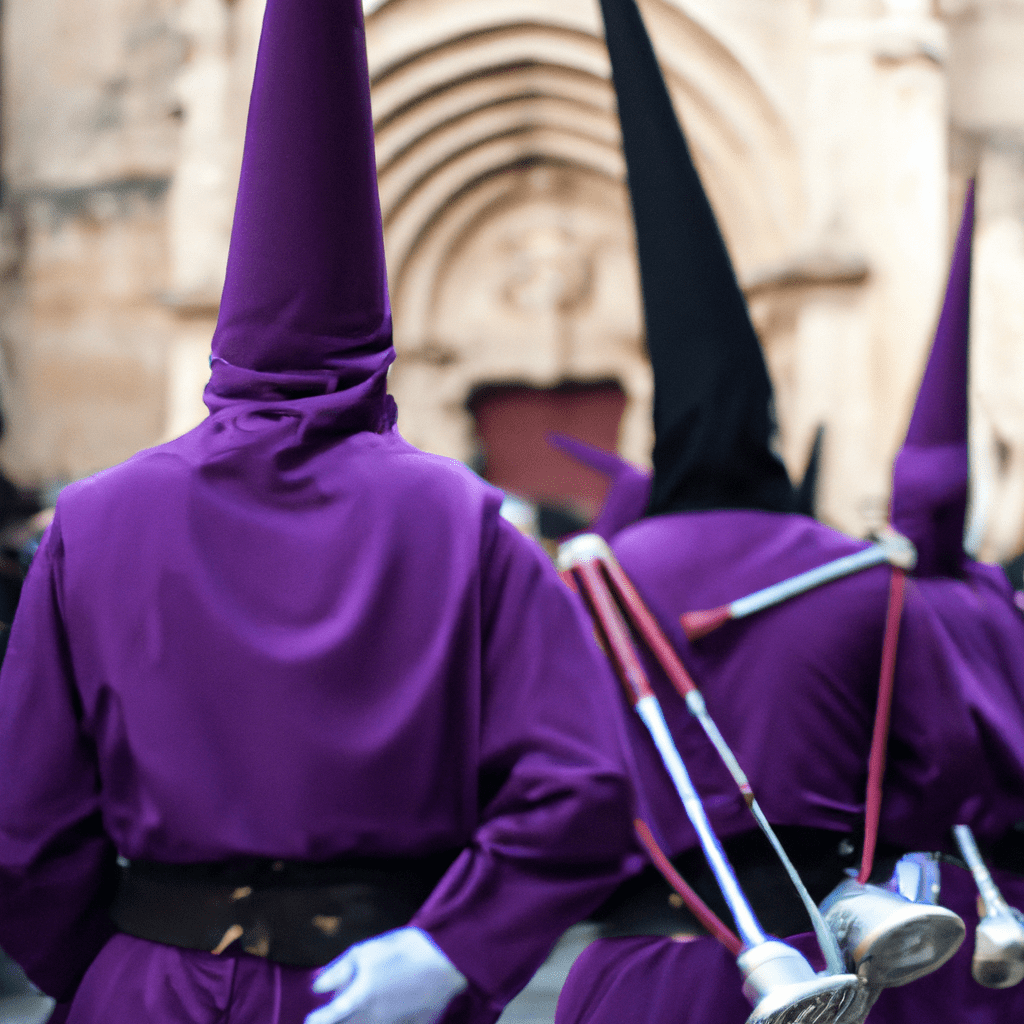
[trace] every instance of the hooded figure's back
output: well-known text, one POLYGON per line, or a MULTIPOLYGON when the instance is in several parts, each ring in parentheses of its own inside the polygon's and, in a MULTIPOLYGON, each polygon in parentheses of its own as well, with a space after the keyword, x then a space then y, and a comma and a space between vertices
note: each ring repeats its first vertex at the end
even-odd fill
MULTIPOLYGON (((416 921, 469 978, 462 1019, 490 1020, 529 977, 559 935, 608 891, 629 843, 626 786, 618 758, 613 683, 579 610, 543 554, 498 516, 501 495, 456 463, 417 451, 399 436, 385 378, 393 357, 361 10, 359 0, 269 0, 257 68, 229 265, 206 395, 211 415, 192 432, 66 489, 31 572, 0 685, 0 939, 44 990, 67 999, 112 930, 105 913, 117 856, 168 865, 264 858, 303 862, 462 853, 416 921)), ((139 988, 112 984, 119 967, 111 942, 92 972, 122 1000, 96 1010, 104 1020, 141 1019, 140 998, 155 1021, 175 987, 148 988, 162 973, 155 960, 133 972, 139 988)), ((206 959, 211 985, 220 986, 232 963, 206 959)))
MULTIPOLYGON (((635 0, 602 0, 636 228, 648 343, 654 376, 654 473, 647 515, 616 533, 611 546, 694 672, 773 822, 844 831, 856 826, 862 814, 866 762, 887 602, 888 571, 881 567, 822 588, 690 645, 680 629, 680 614, 721 605, 867 546, 798 513, 799 498, 774 447, 773 393, 764 358, 731 262, 671 100, 635 0)), ((942 819, 966 797, 958 751, 971 749, 974 730, 950 678, 914 668, 909 657, 901 666, 903 676, 920 675, 920 681, 898 687, 895 735, 905 727, 921 742, 942 739, 948 754, 942 765, 894 764, 890 784, 906 771, 905 790, 920 795, 924 782, 938 804, 921 807, 891 840, 930 835, 929 821, 942 819), (916 702, 947 708, 947 718, 923 725, 913 708, 916 702), (948 770, 947 784, 936 787, 936 772, 948 770)), ((728 833, 751 826, 741 798, 711 754, 702 792, 711 796, 712 819, 728 833)), ((650 788, 675 850, 694 844, 690 827, 671 811, 676 801, 661 771, 651 771, 650 788)), ((683 712, 673 724, 689 728, 683 712)), ((911 598, 907 617, 918 614, 911 598)), ((679 700, 666 693, 669 709, 679 700)))

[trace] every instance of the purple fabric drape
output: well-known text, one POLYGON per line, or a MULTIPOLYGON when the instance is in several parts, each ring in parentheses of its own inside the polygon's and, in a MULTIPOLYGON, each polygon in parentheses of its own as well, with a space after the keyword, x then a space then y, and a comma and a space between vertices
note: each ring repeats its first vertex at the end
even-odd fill
MULTIPOLYGON (((877 689, 889 574, 883 566, 840 580, 747 619, 731 622, 691 646, 678 625, 681 612, 718 606, 864 546, 805 517, 748 511, 671 514, 647 519, 619 533, 612 543, 619 559, 693 673, 715 719, 749 775, 765 812, 773 822, 848 831, 862 821, 867 760, 877 689)), ((914 581, 909 584, 898 656, 889 763, 882 820, 882 838, 912 848, 949 848, 949 825, 966 820, 992 839, 1024 812, 1024 748, 1011 752, 1022 720, 1019 694, 1024 693, 1024 669, 1017 669, 995 691, 986 679, 967 671, 952 632, 964 606, 965 586, 955 581, 914 581), (1000 791, 985 799, 987 753, 996 744, 1003 753, 1000 791)), ((741 797, 701 731, 661 673, 651 665, 651 676, 681 750, 699 785, 713 823, 726 837, 753 827, 741 797)), ((671 853, 695 846, 695 838, 667 778, 638 723, 630 722, 644 795, 671 853)), ((1024 622, 991 576, 978 567, 979 588, 984 581, 988 611, 974 620, 975 644, 995 632, 1004 652, 988 656, 995 672, 1024 644, 1024 622)))

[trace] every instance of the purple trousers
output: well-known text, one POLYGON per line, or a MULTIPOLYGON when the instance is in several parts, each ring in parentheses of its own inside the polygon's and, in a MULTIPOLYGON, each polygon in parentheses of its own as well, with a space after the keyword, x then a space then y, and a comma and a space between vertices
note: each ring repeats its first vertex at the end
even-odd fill
MULTIPOLYGON (((622 1024, 627 1021, 639 1024, 744 1024, 752 1009, 742 994, 740 974, 731 955, 713 939, 702 938, 681 942, 666 938, 638 937, 598 940, 583 952, 572 968, 558 1002, 556 1024, 622 1024)), ((978 920, 973 882, 965 870, 943 867, 943 904, 961 915, 967 926, 967 939, 954 957, 938 971, 909 985, 884 991, 867 1018, 867 1024, 1007 1024, 1024 1021, 1024 984, 1008 990, 988 990, 975 983, 970 973, 974 931, 978 920)), ((819 971, 824 966, 812 934, 806 933, 789 939, 819 971)), ((1008 901, 1019 907, 1024 899, 1024 882, 1001 874, 996 879, 1008 901)))
MULTIPOLYGON (((309 1013, 330 1001, 332 994, 315 995, 311 988, 317 970, 286 967, 246 955, 234 957, 185 950, 117 934, 109 941, 88 970, 71 1004, 57 1006, 49 1024, 302 1024, 309 1013)), ((452 1001, 438 1024, 493 1024, 499 1012, 473 987, 452 1001)))
MULTIPOLYGON (((330 999, 312 994, 311 985, 315 971, 281 966, 248 956, 226 957, 183 950, 118 934, 110 940, 90 967, 66 1015, 67 1024, 302 1024, 307 1014, 330 999)), ((64 1020, 60 1007, 54 1020, 64 1020)))

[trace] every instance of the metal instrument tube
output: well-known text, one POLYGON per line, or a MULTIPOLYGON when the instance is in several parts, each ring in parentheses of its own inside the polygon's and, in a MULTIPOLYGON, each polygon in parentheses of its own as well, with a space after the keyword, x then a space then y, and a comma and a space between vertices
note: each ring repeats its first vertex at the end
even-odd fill
POLYGON ((707 710, 706 705, 699 691, 692 691, 687 697, 687 705, 691 712, 698 720, 739 787, 757 824, 770 843, 807 912, 830 974, 841 974, 844 970, 843 958, 834 934, 827 924, 796 869, 755 798, 746 776, 707 710))
POLYGON ((835 580, 887 562, 889 558, 888 549, 879 544, 820 566, 734 601, 729 605, 733 618, 742 618, 781 603, 791 598, 835 580))
MULTIPOLYGON (((592 583, 597 583, 590 567, 602 566, 645 642, 670 676, 671 681, 686 703, 688 710, 698 721, 736 783, 757 823, 776 853, 807 912, 830 974, 839 975, 845 971, 842 953, 833 934, 755 798, 748 779, 710 714, 702 695, 671 647, 604 539, 594 534, 584 534, 563 545, 558 554, 558 566, 562 571, 581 570, 592 583)), ((606 617, 615 614, 617 631, 629 630, 613 602, 603 613, 606 617)), ((631 668, 622 667, 628 676, 636 673, 638 666, 631 668)), ((649 691, 640 691, 634 686, 634 699, 649 691)))
POLYGON ((965 825, 954 826, 955 838, 975 880, 984 910, 975 932, 975 946, 972 958, 972 975, 978 983, 988 988, 999 989, 1012 987, 1024 981, 1024 915, 1007 903, 997 887, 981 855, 971 829, 965 825))
POLYGON ((747 949, 765 942, 767 938, 739 885, 706 815, 704 808, 672 739, 657 698, 650 696, 636 702, 635 709, 647 728, 681 799, 687 814, 696 831, 703 850, 736 923, 739 935, 747 949))
POLYGON ((968 825, 956 825, 953 830, 957 843, 974 879, 988 914, 992 915, 1001 911, 1009 913, 1009 906, 994 882, 981 854, 972 831, 968 825))

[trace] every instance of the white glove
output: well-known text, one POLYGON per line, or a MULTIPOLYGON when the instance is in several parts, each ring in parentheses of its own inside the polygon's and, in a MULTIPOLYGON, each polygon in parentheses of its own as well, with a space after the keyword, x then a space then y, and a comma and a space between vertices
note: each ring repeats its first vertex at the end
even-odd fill
POLYGON ((467 979, 421 929, 406 927, 376 937, 352 947, 325 968, 313 983, 313 991, 320 994, 334 990, 337 994, 331 1002, 308 1016, 305 1024, 435 1024, 453 998, 467 988, 467 979))

